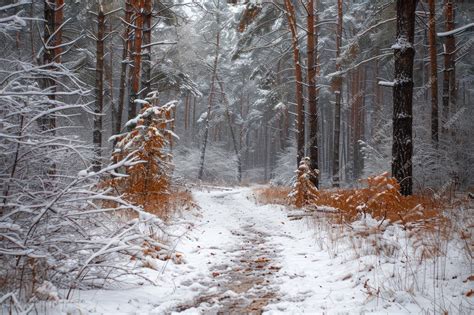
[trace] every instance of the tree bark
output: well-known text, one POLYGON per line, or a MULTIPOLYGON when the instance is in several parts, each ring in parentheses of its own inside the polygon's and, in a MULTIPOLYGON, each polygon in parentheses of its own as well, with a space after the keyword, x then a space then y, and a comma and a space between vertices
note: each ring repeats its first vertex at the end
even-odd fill
POLYGON ((353 80, 351 100, 353 101, 352 107, 353 115, 352 127, 353 131, 352 143, 353 151, 353 178, 357 179, 361 176, 360 163, 360 149, 359 140, 361 140, 361 94, 363 89, 362 84, 363 80, 360 67, 358 67, 353 74, 353 80))
POLYGON ((133 119, 137 114, 137 106, 135 101, 138 97, 139 92, 140 88, 142 52, 142 44, 143 22, 143 18, 144 0, 132 0, 132 6, 135 13, 134 34, 134 39, 133 68, 131 72, 131 89, 129 97, 128 120, 133 119))
POLYGON ((97 172, 101 169, 102 133, 103 121, 102 116, 103 112, 104 92, 104 48, 105 26, 105 15, 103 9, 102 4, 99 4, 98 14, 97 19, 98 25, 96 49, 96 58, 95 81, 95 99, 93 139, 93 143, 95 155, 93 166, 93 170, 97 172))
POLYGON ((294 65, 295 69, 296 91, 297 115, 297 152, 297 169, 305 153, 305 127, 304 123, 305 119, 304 112, 303 81, 302 74, 302 70, 300 62, 300 52, 298 40, 296 17, 294 8, 291 0, 285 0, 286 15, 288 20, 288 24, 292 37, 292 42, 294 65))
POLYGON ((438 133, 439 131, 438 106, 438 74, 437 57, 436 34, 436 21, 435 0, 428 0, 429 10, 429 42, 430 64, 430 69, 431 77, 429 81, 431 90, 431 137, 433 144, 436 148, 438 147, 439 137, 438 133))
MULTIPOLYGON (((336 99, 335 104, 334 132, 334 138, 333 140, 334 144, 333 159, 333 187, 339 187, 340 183, 340 168, 339 170, 340 162, 340 141, 341 119, 341 110, 342 88, 342 75, 338 74, 335 80, 335 85, 334 87, 336 99)), ((341 71, 340 54, 341 47, 342 41, 343 15, 342 8, 342 0, 338 0, 337 6, 338 8, 337 31, 336 32, 336 72, 341 71)))
MULTIPOLYGON (((314 4, 315 0, 308 0, 307 5, 308 14, 307 19, 307 67, 308 95, 309 119, 309 145, 310 167, 315 172, 319 172, 318 159, 319 152, 318 151, 318 124, 317 101, 316 71, 317 67, 316 63, 317 57, 318 33, 316 28, 318 16, 315 12, 315 6, 314 4)), ((315 186, 319 188, 319 176, 315 173, 311 180, 315 186)))
POLYGON ((64 9, 63 11, 64 5, 64 0, 56 0, 55 9, 54 20, 56 35, 55 33, 54 44, 55 48, 54 49, 54 61, 57 63, 61 63, 61 59, 62 49, 61 45, 62 43, 62 30, 61 26, 63 22, 64 18, 64 9))
MULTIPOLYGON (((62 36, 61 25, 63 22, 63 18, 64 0, 44 0, 44 39, 45 46, 49 46, 51 48, 44 47, 43 54, 43 64, 48 65, 48 71, 54 71, 57 69, 52 63, 61 63, 61 58, 62 48, 60 47, 62 43, 62 36)), ((53 109, 56 98, 57 89, 57 85, 54 79, 50 77, 46 77, 40 84, 42 84, 44 89, 48 91, 47 97, 50 100, 49 109, 53 109)), ((53 137, 56 133, 57 120, 54 114, 49 114, 40 120, 40 128, 44 131, 48 131, 53 137)), ((52 175, 56 173, 56 165, 53 161, 48 169, 48 173, 52 175)))
POLYGON ((132 11, 130 0, 125 1, 124 31, 122 35, 123 39, 122 58, 121 62, 120 81, 119 98, 118 102, 117 115, 115 119, 114 134, 120 134, 122 127, 122 118, 124 107, 125 98, 125 94, 127 87, 127 77, 128 59, 130 51, 130 26, 132 11))
POLYGON ((144 14, 143 37, 143 45, 145 46, 143 56, 143 62, 142 85, 142 94, 141 98, 144 99, 151 91, 151 39, 152 17, 152 0, 144 0, 144 14))
MULTIPOLYGON (((55 18, 59 15, 55 13, 56 3, 55 1, 44 0, 44 30, 43 39, 46 46, 57 46, 59 38, 54 39, 53 35, 56 29, 56 25, 55 18)), ((56 97, 56 85, 55 81, 51 78, 46 77, 42 82, 43 88, 48 90, 48 97, 50 101, 55 101, 56 97)), ((54 134, 56 126, 56 121, 55 117, 51 115, 47 115, 43 120, 42 118, 41 126, 42 130, 46 131, 47 130, 54 134)), ((43 54, 43 64, 47 65, 52 63, 55 59, 55 49, 49 49, 46 47, 44 47, 43 54)), ((54 70, 52 66, 48 66, 49 70, 53 71, 54 70)))
POLYGON ((417 0, 397 0, 397 28, 396 35, 397 41, 394 47, 395 73, 393 93, 393 135, 392 158, 392 175, 397 179, 400 184, 400 190, 403 195, 411 195, 413 189, 412 184, 413 180, 412 175, 412 155, 413 151, 412 132, 412 119, 413 75, 413 64, 415 52, 414 45, 415 15, 417 0))
MULTIPOLYGON (((445 37, 444 54, 443 86, 443 129, 445 134, 447 131, 450 112, 454 113, 456 105, 455 71, 455 38, 453 34, 445 37)), ((454 28, 454 0, 444 0, 445 16, 445 31, 452 31, 454 28)))

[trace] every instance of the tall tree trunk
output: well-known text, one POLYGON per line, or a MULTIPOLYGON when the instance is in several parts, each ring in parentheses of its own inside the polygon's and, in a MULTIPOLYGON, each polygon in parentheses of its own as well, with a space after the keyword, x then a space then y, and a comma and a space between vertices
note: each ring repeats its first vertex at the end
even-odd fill
MULTIPOLYGON (((44 0, 44 30, 43 39, 46 46, 54 46, 59 42, 53 38, 56 28, 55 18, 57 15, 55 11, 56 5, 55 1, 44 0)), ((52 78, 45 78, 42 83, 44 88, 48 90, 48 96, 49 100, 54 101, 56 98, 56 84, 52 78)), ((44 130, 50 130, 54 135, 56 126, 56 121, 55 117, 51 115, 47 115, 43 120, 42 118, 41 127, 44 130)), ((55 50, 44 47, 43 54, 43 64, 47 65, 52 63, 55 58, 55 50)), ((51 65, 48 70, 54 70, 51 65)))
MULTIPOLYGON (((113 48, 109 48, 109 64, 108 69, 104 70, 105 71, 104 76, 105 76, 105 80, 108 80, 109 100, 110 107, 112 119, 111 117, 111 131, 113 135, 114 133, 114 127, 116 123, 115 120, 117 117, 117 107, 113 104, 115 104, 114 99, 114 80, 113 82, 114 76, 113 77, 114 71, 114 50, 113 48)), ((113 21, 109 22, 109 33, 113 33, 113 23, 114 25, 113 21)))
POLYGON ((291 0, 285 0, 285 5, 289 28, 292 36, 292 42, 294 65, 295 69, 296 91, 297 115, 297 168, 305 153, 305 127, 304 123, 305 119, 304 112, 304 103, 302 70, 300 62, 300 50, 298 40, 296 17, 294 8, 291 0))
MULTIPOLYGON (((318 16, 315 12, 314 0, 308 0, 307 5, 308 14, 307 19, 307 56, 308 60, 307 65, 308 96, 309 118, 309 146, 310 166, 315 172, 319 172, 318 159, 319 152, 318 151, 318 125, 317 102, 316 71, 317 66, 316 64, 317 56, 318 32, 316 28, 318 16)), ((319 177, 316 173, 311 179, 313 183, 316 187, 319 187, 319 177)))
POLYGON ((135 101, 138 97, 139 92, 140 88, 142 52, 142 40, 143 26, 144 0, 133 0, 132 6, 136 16, 134 26, 134 39, 133 68, 131 72, 131 89, 129 99, 128 120, 133 119, 137 114, 137 106, 135 101))
POLYGON ((144 48, 143 59, 142 87, 142 94, 141 98, 144 99, 151 91, 151 38, 152 16, 152 0, 144 0, 144 8, 143 43, 144 48))
MULTIPOLYGON (((201 150, 200 163, 200 167, 198 175, 198 179, 202 180, 204 174, 204 170, 205 156, 208 140, 210 124, 210 119, 212 108, 213 103, 215 95, 215 81, 216 81, 220 49, 220 15, 221 14, 217 13, 216 22, 217 22, 216 43, 215 55, 211 77, 210 91, 209 93, 207 113, 204 130, 203 145, 201 150)), ((219 8, 220 1, 218 0, 217 4, 219 8)))
POLYGON ((123 42, 122 55, 120 77, 120 85, 119 92, 118 107, 116 111, 117 115, 115 118, 114 134, 120 134, 122 126, 122 118, 124 107, 125 97, 125 93, 127 89, 127 77, 128 59, 130 51, 130 26, 132 11, 130 0, 125 0, 124 30, 122 36, 123 42))
POLYGON ((94 118, 93 141, 95 156, 93 166, 93 170, 97 172, 101 169, 102 134, 102 129, 103 121, 102 116, 103 112, 104 92, 104 48, 105 26, 105 16, 102 5, 100 2, 99 6, 97 19, 98 25, 96 49, 96 58, 95 81, 95 107, 94 111, 95 115, 94 118))
MULTIPOLYGON (((59 64, 61 61, 61 56, 62 50, 61 46, 62 42, 62 36, 61 25, 63 21, 64 0, 44 0, 44 40, 45 46, 49 46, 51 48, 44 47, 43 54, 43 64, 50 64, 47 69, 53 72, 56 68, 53 64, 54 62, 59 64)), ((48 92, 47 96, 50 101, 49 108, 53 109, 55 105, 57 89, 57 85, 54 79, 46 77, 41 83, 48 92)), ((42 130, 47 131, 52 135, 56 135, 56 130, 57 122, 54 114, 49 114, 40 120, 40 126, 42 130)), ((48 173, 52 175, 56 173, 56 165, 53 161, 48 169, 48 173)))
POLYGON ((187 93, 185 99, 184 119, 184 130, 187 131, 188 129, 189 111, 189 93, 187 93))
POLYGON ((360 76, 361 88, 358 92, 359 97, 358 116, 358 139, 357 143, 358 157, 358 171, 359 177, 362 176, 363 171, 364 167, 364 160, 362 150, 362 146, 361 141, 365 141, 365 133, 366 111, 365 112, 366 104, 366 95, 365 91, 367 90, 367 67, 363 66, 362 70, 360 72, 360 76))
POLYGON ((429 42, 430 64, 430 69, 431 77, 429 81, 431 90, 431 138, 433 143, 436 149, 438 146, 439 138, 438 134, 439 130, 438 107, 438 74, 437 57, 436 34, 436 21, 435 0, 428 0, 429 8, 429 42))
POLYGON ((195 131, 196 115, 196 103, 197 97, 193 97, 193 104, 192 121, 192 131, 193 139, 194 141, 195 131))
POLYGON ((54 52, 54 61, 57 63, 61 63, 62 45, 61 47, 62 41, 62 30, 61 26, 63 22, 64 18, 64 0, 56 0, 55 9, 55 14, 54 18, 55 30, 56 33, 54 37, 54 47, 55 45, 54 52))
MULTIPOLYGON (((455 112, 456 102, 455 73, 455 38, 453 34, 445 37, 444 52, 444 59, 443 82, 443 130, 447 132, 448 121, 451 113, 455 112)), ((454 0, 444 0, 445 16, 445 31, 448 32, 454 30, 454 0)))
MULTIPOLYGON (((378 57, 375 60, 375 74, 374 87, 373 85, 375 95, 374 96, 375 113, 372 126, 372 133, 375 147, 379 150, 381 142, 381 138, 379 134, 381 128, 383 116, 382 117, 383 111, 383 93, 382 89, 378 83, 380 75, 380 63, 378 57)), ((378 55, 380 54, 380 50, 377 46, 374 54, 378 55)))
POLYGON ((412 132, 412 120, 413 76, 413 64, 415 52, 414 45, 415 15, 417 0, 397 0, 397 25, 396 38, 397 42, 394 46, 395 73, 393 93, 393 135, 392 158, 392 175, 397 179, 400 184, 400 190, 403 195, 412 195, 412 155, 413 151, 412 132))
POLYGON ((352 125, 353 133, 352 141, 353 153, 353 175, 354 179, 358 179, 360 176, 359 164, 360 154, 359 148, 360 132, 360 116, 361 104, 360 100, 361 82, 361 71, 359 66, 353 74, 353 82, 352 89, 353 87, 351 98, 353 101, 353 107, 352 105, 353 115, 352 125))
MULTIPOLYGON (((333 162, 333 187, 339 187, 340 177, 340 171, 339 167, 340 163, 340 141, 341 119, 341 110, 342 88, 342 75, 338 74, 335 80, 334 88, 336 97, 335 107, 334 130, 334 136, 333 143, 334 141, 333 162)), ((336 72, 341 71, 340 54, 342 39, 343 17, 342 6, 342 0, 338 0, 337 6, 338 8, 337 31, 336 32, 336 72)))

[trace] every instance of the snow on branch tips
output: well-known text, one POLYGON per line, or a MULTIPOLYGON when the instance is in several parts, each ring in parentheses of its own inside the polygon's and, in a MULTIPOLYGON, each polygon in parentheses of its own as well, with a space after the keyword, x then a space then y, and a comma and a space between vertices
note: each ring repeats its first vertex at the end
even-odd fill
POLYGON ((456 35, 460 34, 470 29, 474 29, 474 23, 469 23, 469 24, 462 26, 450 31, 444 32, 438 32, 437 35, 439 37, 444 37, 456 35))
POLYGON ((296 171, 297 175, 297 179, 295 185, 294 183, 293 189, 288 196, 290 200, 296 207, 300 208, 314 203, 318 198, 319 194, 318 190, 312 181, 312 177, 319 176, 319 170, 312 170, 310 166, 310 159, 306 156, 300 163, 298 170, 296 171))
MULTIPOLYGON (((142 262, 161 257, 175 258, 173 250, 159 240, 170 239, 162 221, 121 196, 122 192, 100 182, 105 177, 119 174, 121 169, 127 169, 129 174, 121 174, 133 179, 134 172, 148 160, 146 154, 152 151, 151 158, 169 160, 167 153, 157 154, 161 147, 151 147, 157 143, 166 144, 164 125, 171 121, 170 110, 172 104, 142 112, 136 131, 122 141, 123 146, 112 164, 96 172, 89 172, 92 147, 82 140, 71 129, 77 130, 77 116, 90 112, 84 96, 88 94, 88 87, 71 71, 61 64, 52 67, 15 60, 1 60, 0 71, 6 74, 0 83, 0 102, 2 106, 0 117, 0 196, 0 262, 2 269, 0 276, 0 294, 19 306, 26 301, 53 300, 64 297, 59 289, 78 289, 103 286, 119 281, 121 276, 128 275, 147 279, 129 265, 131 259, 142 262), (40 84, 45 77, 54 81, 61 88, 56 91, 40 84), (45 119, 53 117, 59 122, 56 126, 44 129, 45 119), (142 142, 146 150, 140 155, 137 150, 141 146, 134 142, 138 138, 147 140, 142 142), (155 118, 161 114, 163 119, 155 118), (145 254, 144 248, 150 248, 145 254), (50 95, 63 96, 54 98, 50 95)), ((155 175, 165 185, 168 177, 163 175, 164 169, 161 164, 155 175)))

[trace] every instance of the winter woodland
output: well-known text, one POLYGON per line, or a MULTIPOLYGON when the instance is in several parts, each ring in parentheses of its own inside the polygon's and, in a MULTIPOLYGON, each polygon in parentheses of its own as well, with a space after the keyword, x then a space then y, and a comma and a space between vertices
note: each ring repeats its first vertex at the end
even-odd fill
POLYGON ((0 314, 392 314, 474 314, 474 102, 474 2, 457 0, 78 0, 1 0, 0 5, 0 297, 0 314))

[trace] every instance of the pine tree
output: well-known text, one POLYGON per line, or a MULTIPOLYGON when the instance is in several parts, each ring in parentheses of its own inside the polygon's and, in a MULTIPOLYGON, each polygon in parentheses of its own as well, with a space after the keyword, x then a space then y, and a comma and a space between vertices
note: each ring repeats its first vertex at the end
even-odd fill
MULTIPOLYGON (((315 11, 315 0, 308 0, 307 5, 307 9, 308 13, 307 18, 307 80, 308 84, 309 130, 309 156, 312 170, 318 170, 318 162, 319 158, 318 145, 318 123, 317 100, 318 96, 316 82, 317 68, 318 52, 317 48, 318 42, 318 29, 317 25, 318 19, 318 15, 315 11)), ((313 183, 317 188, 319 185, 319 177, 313 177, 313 183)))
POLYGON ((436 34, 436 19, 435 0, 428 0, 429 8, 429 42, 430 64, 430 81, 429 81, 431 89, 431 138, 434 145, 436 148, 438 145, 439 136, 438 133, 439 126, 438 115, 438 74, 437 57, 436 34))
POLYGON ((314 204, 314 202, 318 200, 319 193, 317 187, 312 183, 314 182, 313 178, 319 176, 319 170, 312 170, 310 163, 311 163, 309 157, 303 158, 297 171, 297 178, 292 190, 289 195, 290 201, 293 204, 297 207, 300 208, 306 205, 314 204))
MULTIPOLYGON (((456 43, 454 33, 445 37, 444 50, 443 89, 443 94, 442 99, 443 105, 442 109, 443 117, 443 128, 446 134, 447 130, 447 123, 450 117, 450 113, 454 113, 456 109, 456 90, 455 65, 456 43)), ((454 0, 444 0, 445 26, 445 31, 448 32, 454 30, 454 0)))
POLYGON ((412 176, 412 156, 413 152, 412 131, 412 114, 413 78, 413 64, 415 52, 414 43, 415 15, 417 0, 397 0, 397 24, 396 43, 393 47, 394 51, 395 67, 395 78, 393 92, 393 135, 392 158, 392 175, 397 179, 400 184, 401 193, 404 195, 411 195, 413 179, 412 176))
POLYGON ((144 0, 133 0, 131 5, 134 13, 134 30, 133 35, 134 33, 133 47, 134 45, 133 54, 133 67, 130 74, 130 78, 131 82, 128 109, 128 116, 129 120, 136 116, 137 109, 137 105, 135 101, 139 96, 141 76, 142 60, 142 46, 143 38, 144 16, 144 0))
MULTIPOLYGON (((341 110, 342 88, 342 74, 338 73, 335 79, 334 85, 335 95, 336 95, 334 123, 334 140, 333 159, 333 187, 339 187, 340 175, 339 164, 340 166, 340 142, 341 120, 341 110)), ((342 0, 337 0, 337 13, 338 11, 336 38, 336 72, 341 72, 341 63, 340 58, 342 39, 342 27, 343 19, 342 4, 342 0)))
POLYGON ((300 62, 300 46, 298 40, 298 31, 295 8, 290 0, 284 0, 287 19, 292 39, 293 59, 295 75, 295 79, 297 112, 297 121, 296 125, 297 135, 297 165, 299 166, 302 159, 305 154, 305 123, 304 106, 303 81, 302 68, 300 62))
POLYGON ((129 121, 125 126, 131 130, 124 134, 116 137, 117 141, 113 155, 113 159, 119 162, 124 159, 135 158, 138 162, 126 168, 126 177, 119 176, 110 183, 116 185, 124 190, 126 195, 125 199, 142 206, 145 211, 155 211, 162 208, 164 204, 168 201, 169 196, 168 187, 169 189, 172 167, 171 161, 172 155, 166 150, 169 145, 169 137, 175 135, 168 129, 168 125, 172 122, 172 113, 175 107, 176 102, 174 101, 168 103, 163 106, 153 105, 148 102, 140 102, 144 105, 139 114, 133 119, 129 121))
POLYGON ((102 141, 103 124, 102 119, 104 100, 104 48, 105 26, 105 15, 101 1, 99 1, 97 17, 97 26, 96 49, 95 90, 95 99, 93 139, 94 150, 95 152, 94 165, 93 169, 97 172, 101 169, 102 141))
POLYGON ((121 68, 120 75, 119 97, 118 101, 117 116, 115 119, 114 134, 120 134, 122 127, 122 118, 124 107, 125 98, 125 94, 127 89, 127 79, 128 59, 130 55, 131 49, 131 23, 132 11, 131 0, 125 0, 124 29, 122 36, 123 45, 122 50, 121 68))

